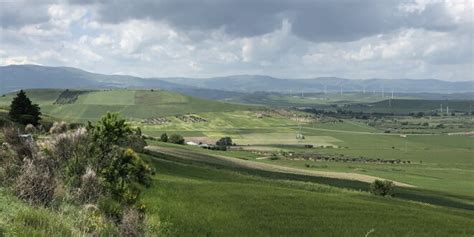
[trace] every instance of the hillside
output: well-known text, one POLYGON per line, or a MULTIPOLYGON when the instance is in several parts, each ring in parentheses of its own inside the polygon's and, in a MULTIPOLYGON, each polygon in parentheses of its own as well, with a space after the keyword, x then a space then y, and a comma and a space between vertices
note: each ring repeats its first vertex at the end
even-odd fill
POLYGON ((359 91, 380 91, 400 93, 417 93, 421 92, 432 93, 465 93, 474 91, 474 81, 463 81, 451 82, 431 79, 427 80, 399 79, 377 79, 355 80, 333 77, 325 77, 306 79, 276 78, 268 76, 252 75, 242 75, 208 78, 144 78, 122 75, 109 75, 93 73, 70 67, 51 67, 32 65, 11 65, 0 67, 0 93, 9 92, 20 89, 43 88, 79 88, 86 89, 109 88, 157 88, 175 91, 201 97, 219 99, 235 97, 244 93, 263 91, 271 92, 300 93, 302 90, 306 92, 320 92, 359 91))
POLYGON ((370 92, 375 91, 379 92, 384 91, 387 93, 393 91, 397 93, 416 93, 420 92, 437 93, 449 93, 474 92, 474 81, 464 81, 452 82, 430 79, 415 80, 413 79, 377 79, 355 80, 333 77, 325 77, 305 79, 288 79, 276 78, 268 76, 252 75, 239 75, 237 76, 218 77, 203 79, 181 78, 161 78, 159 79, 185 85, 197 86, 203 88, 223 90, 230 90, 242 92, 257 92, 257 91, 294 93, 309 92, 337 92, 341 91, 348 92, 360 92, 365 91, 370 92))
POLYGON ((375 197, 363 192, 349 191, 320 184, 274 178, 264 178, 234 171, 195 164, 186 164, 170 161, 165 157, 149 157, 156 164, 157 174, 155 180, 157 188, 149 189, 144 195, 145 204, 150 207, 150 216, 159 216, 163 234, 170 236, 293 236, 310 236, 316 233, 322 236, 345 236, 349 235, 362 236, 373 230, 373 236, 389 236, 412 235, 422 236, 469 235, 473 234, 472 223, 472 212, 450 209, 394 199, 375 197))
MULTIPOLYGON (((363 236, 370 232, 375 236, 396 236, 405 235, 428 236, 470 236, 474 233, 472 212, 389 198, 376 197, 364 192, 352 191, 309 182, 261 177, 227 169, 217 169, 205 165, 176 162, 162 156, 143 156, 153 163, 157 173, 153 179, 154 185, 143 193, 143 202, 147 208, 148 217, 147 222, 147 231, 166 236, 276 236, 311 236, 315 233, 325 236, 343 236, 352 235, 363 236)), ((86 236, 82 227, 90 221, 84 211, 77 206, 64 205, 57 208, 63 211, 60 215, 48 208, 36 208, 28 205, 0 189, 0 235, 27 236, 86 236)), ((109 230, 111 235, 116 234, 110 227, 104 226, 105 231, 109 230)))
MULTIPOLYGON (((207 112, 220 112, 246 110, 253 108, 252 106, 234 104, 202 99, 164 90, 127 90, 123 89, 109 90, 86 90, 82 91, 76 90, 69 91, 57 89, 37 89, 33 90, 27 90, 27 94, 33 102, 40 105, 43 113, 50 116, 73 121, 95 120, 107 112, 119 112, 124 116, 133 120, 140 120, 153 118, 163 116, 169 116, 198 113, 207 112)), ((0 106, 8 106, 16 93, 12 93, 0 98, 0 106)))
POLYGON ((474 100, 426 100, 404 99, 395 99, 393 100, 385 100, 373 103, 365 104, 355 104, 345 107, 345 109, 355 112, 368 112, 387 113, 406 114, 420 112, 428 113, 429 112, 440 112, 443 106, 442 110, 445 114, 447 106, 450 112, 472 112, 474 105, 474 100))

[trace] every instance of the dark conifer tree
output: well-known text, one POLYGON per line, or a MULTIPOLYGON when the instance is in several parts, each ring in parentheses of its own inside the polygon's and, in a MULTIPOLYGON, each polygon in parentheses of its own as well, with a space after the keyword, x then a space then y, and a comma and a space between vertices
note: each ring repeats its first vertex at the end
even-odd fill
POLYGON ((33 104, 31 100, 27 96, 25 92, 22 89, 13 100, 10 107, 9 117, 14 121, 24 125, 30 124, 37 125, 41 119, 41 115, 40 108, 37 104, 33 104))

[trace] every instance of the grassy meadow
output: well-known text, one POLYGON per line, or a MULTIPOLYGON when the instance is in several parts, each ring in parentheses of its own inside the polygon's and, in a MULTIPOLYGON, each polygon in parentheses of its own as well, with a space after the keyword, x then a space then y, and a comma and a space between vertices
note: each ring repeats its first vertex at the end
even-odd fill
MULTIPOLYGON (((168 116, 172 115, 204 112, 219 111, 226 112, 252 109, 252 106, 233 104, 207 100, 187 96, 172 92, 157 90, 150 91, 140 90, 115 90, 89 91, 78 96, 77 100, 73 103, 69 104, 56 104, 54 103, 63 90, 46 89, 39 89, 37 90, 28 90, 27 94, 33 102, 40 105, 43 113, 56 118, 74 122, 83 122, 96 120, 106 112, 118 112, 129 119, 138 120, 160 116, 168 116)), ((12 93, 0 98, 0 106, 8 106, 15 95, 16 94, 12 93)))
POLYGON ((363 236, 372 231, 372 236, 469 236, 473 234, 473 213, 471 212, 427 205, 406 201, 375 197, 363 192, 356 192, 313 183, 261 178, 232 171, 216 169, 212 167, 178 163, 150 156, 158 172, 154 179, 156 187, 147 191, 143 197, 151 216, 155 215, 160 217, 159 223, 164 236, 310 236, 323 236, 363 236))
MULTIPOLYGON (((372 236, 474 236, 474 142, 472 118, 462 113, 446 116, 416 118, 402 115, 373 120, 331 118, 327 116, 317 116, 280 107, 291 104, 329 106, 334 103, 347 103, 350 108, 373 112, 386 112, 384 101, 370 94, 363 98, 356 95, 344 94, 346 102, 335 97, 327 100, 295 97, 281 98, 270 98, 279 108, 271 108, 206 100, 160 90, 119 90, 89 91, 80 94, 70 104, 55 104, 62 90, 32 90, 26 92, 35 103, 39 103, 46 117, 73 122, 94 121, 107 111, 116 112, 129 119, 134 127, 140 127, 144 134, 157 138, 163 133, 183 135, 187 141, 213 143, 221 137, 230 136, 239 147, 231 151, 212 151, 189 145, 175 145, 149 140, 149 145, 169 152, 142 155, 155 166, 154 185, 142 195, 149 214, 147 222, 163 236, 315 236, 364 236, 368 233, 372 236), (311 177, 304 175, 309 172, 364 175, 404 183, 412 187, 399 189, 394 198, 380 198, 367 193, 368 183, 339 178, 311 177), (398 164, 362 162, 324 161, 307 159, 269 158, 270 154, 278 154, 283 152, 304 153, 350 158, 363 157, 373 159, 410 161, 398 164), (277 171, 251 171, 231 166, 214 166, 203 161, 217 158, 236 159, 270 167, 282 167, 277 171), (193 162, 171 157, 194 158, 193 162), (304 140, 297 139, 297 134, 304 134, 304 140), (189 120, 182 115, 193 116, 193 120, 189 120), (151 118, 161 122, 148 122, 151 118)), ((69 236, 77 236, 77 222, 71 221, 68 212, 60 221, 47 210, 38 209, 30 210, 5 192, 0 192, 0 234, 4 231, 22 234, 20 226, 30 223, 23 220, 20 212, 11 212, 11 207, 40 214, 47 222, 30 228, 41 236, 44 228, 54 230, 69 236)), ((408 97, 390 102, 402 113, 432 111, 439 107, 439 101, 409 103, 408 97)), ((450 109, 464 111, 469 108, 472 101, 449 101, 450 109)), ((13 95, 0 96, 0 107, 8 107, 13 95)), ((0 110, 0 116, 6 116, 6 110, 0 110)))

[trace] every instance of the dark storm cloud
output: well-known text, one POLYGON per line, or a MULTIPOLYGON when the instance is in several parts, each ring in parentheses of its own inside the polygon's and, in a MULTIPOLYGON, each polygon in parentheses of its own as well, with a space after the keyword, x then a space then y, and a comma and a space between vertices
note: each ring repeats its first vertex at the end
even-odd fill
POLYGON ((3 28, 17 28, 26 25, 45 22, 49 20, 49 17, 47 9, 47 1, 38 1, 38 3, 22 1, 0 1, 0 26, 3 28), (31 6, 34 5, 34 7, 31 6))
MULTIPOLYGON (((222 28, 230 35, 241 37, 255 36, 271 32, 280 27, 283 19, 288 19, 292 25, 293 32, 300 37, 315 42, 342 41, 353 41, 364 37, 393 31, 402 28, 422 28, 430 30, 445 31, 453 29, 455 26, 447 15, 442 4, 429 4, 423 12, 414 11, 410 12, 401 10, 399 5, 413 1, 381 0, 316 0, 312 1, 300 0, 207 0, 200 1, 190 0, 161 0, 157 1, 147 0, 140 1, 118 0, 116 1, 101 1, 98 5, 99 20, 110 23, 116 23, 132 19, 149 19, 167 22, 178 29, 183 30, 210 30, 222 28)), ((81 3, 82 1, 73 0, 77 3, 81 3)))

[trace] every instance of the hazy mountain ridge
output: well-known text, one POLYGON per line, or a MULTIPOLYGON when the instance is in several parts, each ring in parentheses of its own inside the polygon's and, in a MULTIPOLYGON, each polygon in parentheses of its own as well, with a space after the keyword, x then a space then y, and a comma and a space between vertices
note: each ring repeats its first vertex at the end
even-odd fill
POLYGON ((465 93, 474 91, 474 81, 461 81, 453 82, 430 79, 377 79, 355 80, 333 77, 325 77, 310 79, 284 79, 261 75, 238 75, 200 79, 179 77, 171 78, 145 78, 123 75, 108 75, 88 72, 80 69, 69 67, 50 67, 34 65, 10 65, 0 67, 0 92, 4 93, 20 89, 37 88, 79 88, 83 89, 114 88, 158 88, 186 93, 193 95, 213 96, 217 99, 222 99, 231 96, 237 96, 242 93, 256 92, 258 91, 294 93, 309 92, 318 92, 360 91, 370 92, 374 91, 391 93, 392 89, 396 93, 465 93))
MULTIPOLYGON (((453 82, 430 79, 372 79, 358 80, 333 77, 325 77, 309 79, 287 79, 275 78, 267 76, 251 75, 243 75, 239 76, 218 77, 206 79, 181 79, 174 81, 176 83, 215 89, 223 89, 244 92, 269 91, 276 92, 291 92, 295 93, 308 92, 324 92, 325 90, 329 92, 350 91, 364 91, 368 92, 375 91, 379 92, 384 91, 388 93, 392 91, 400 93, 417 93, 421 92, 432 93, 465 93, 474 91, 474 81, 459 81, 453 82)), ((163 80, 171 81, 170 79, 160 78, 163 80)))

